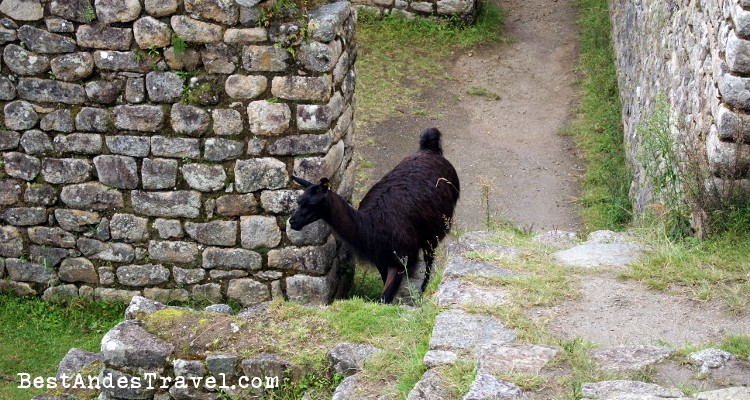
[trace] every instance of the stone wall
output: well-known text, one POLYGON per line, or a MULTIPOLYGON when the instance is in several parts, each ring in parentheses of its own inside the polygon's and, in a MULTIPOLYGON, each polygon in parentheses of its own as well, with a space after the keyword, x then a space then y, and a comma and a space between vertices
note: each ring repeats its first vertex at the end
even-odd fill
POLYGON ((377 15, 385 15, 390 14, 410 19, 417 17, 422 17, 435 16, 448 19, 456 19, 463 22, 469 24, 474 21, 478 10, 479 4, 479 0, 429 0, 425 1, 409 0, 353 0, 352 2, 358 8, 377 15))
POLYGON ((336 292, 344 267, 339 265, 344 253, 322 222, 298 232, 286 224, 300 192, 290 178, 292 174, 314 181, 326 176, 346 199, 352 194, 352 146, 356 47, 352 39, 357 18, 346 1, 324 5, 295 22, 263 22, 261 6, 250 0, 1 0, 0 5, 0 109, 0 149, 3 158, 0 172, 0 288, 21 295, 41 294, 51 300, 74 296, 111 301, 128 301, 137 294, 162 301, 206 300, 217 303, 228 299, 245 306, 278 297, 314 302, 327 302, 336 292))
POLYGON ((638 137, 637 127, 653 113, 657 96, 663 95, 670 109, 672 138, 677 149, 696 149, 692 155, 679 154, 685 163, 701 164, 707 178, 703 183, 709 196, 718 196, 717 200, 732 193, 749 193, 750 131, 750 79, 746 78, 750 65, 750 0, 680 0, 660 1, 654 0, 634 1, 609 1, 625 135, 626 148, 634 173, 631 192, 636 210, 640 210, 651 201, 651 191, 642 166, 636 159, 643 139, 638 137))

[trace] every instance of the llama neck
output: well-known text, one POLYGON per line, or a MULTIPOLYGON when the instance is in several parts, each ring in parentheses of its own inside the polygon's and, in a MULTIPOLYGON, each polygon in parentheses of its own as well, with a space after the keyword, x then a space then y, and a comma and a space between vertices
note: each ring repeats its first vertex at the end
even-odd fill
POLYGON ((337 194, 332 192, 328 195, 329 207, 329 211, 323 218, 340 238, 356 248, 367 238, 363 238, 359 227, 362 223, 363 217, 362 213, 355 209, 337 194))

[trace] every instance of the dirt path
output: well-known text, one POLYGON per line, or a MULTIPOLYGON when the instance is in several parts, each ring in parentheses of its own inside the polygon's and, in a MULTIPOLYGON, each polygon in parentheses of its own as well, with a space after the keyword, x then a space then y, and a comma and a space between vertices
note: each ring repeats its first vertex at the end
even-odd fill
POLYGON ((422 95, 420 101, 430 105, 426 116, 405 116, 388 120, 367 129, 362 137, 376 137, 375 145, 360 145, 357 150, 376 165, 370 177, 376 181, 404 157, 416 149, 418 133, 425 127, 437 126, 444 134, 444 146, 447 158, 454 164, 461 180, 462 191, 456 217, 457 226, 465 231, 485 228, 488 196, 490 211, 521 226, 538 230, 556 228, 576 231, 579 223, 573 199, 578 195, 578 163, 571 140, 558 134, 571 117, 576 103, 575 72, 577 53, 576 11, 573 2, 542 0, 499 0, 499 4, 506 13, 504 37, 511 41, 476 49, 457 56, 449 74, 453 79, 442 80, 422 95), (473 86, 501 96, 500 101, 465 93, 473 86))

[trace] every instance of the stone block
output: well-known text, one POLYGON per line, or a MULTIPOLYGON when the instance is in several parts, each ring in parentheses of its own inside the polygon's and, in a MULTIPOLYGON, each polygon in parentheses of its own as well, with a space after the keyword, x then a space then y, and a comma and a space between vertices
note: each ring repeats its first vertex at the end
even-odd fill
POLYGON ((110 228, 111 238, 115 240, 123 240, 127 242, 140 242, 148 239, 148 219, 129 214, 121 214, 117 213, 112 216, 109 224, 110 228))
POLYGON ((214 283, 209 283, 205 284, 194 285, 192 289, 192 297, 194 301, 201 302, 217 303, 222 301, 223 297, 221 290, 221 285, 214 283))
POLYGON ((274 77, 272 81, 271 91, 274 96, 287 100, 304 101, 328 101, 331 95, 332 81, 330 76, 310 77, 288 76, 282 77, 274 77))
POLYGON ((92 4, 89 0, 54 0, 50 2, 50 12, 54 15, 62 17, 66 19, 82 23, 87 23, 86 12, 86 8, 92 4))
POLYGON ((42 296, 42 300, 47 302, 54 303, 64 303, 73 300, 78 297, 78 287, 75 285, 70 284, 66 285, 53 286, 45 290, 42 296))
POLYGON ((20 100, 8 103, 3 107, 4 114, 5 127, 12 130, 25 130, 33 128, 39 121, 39 117, 31 103, 20 100))
POLYGON ((185 285, 198 283, 202 281, 205 277, 205 270, 200 268, 192 269, 185 269, 178 267, 173 267, 172 270, 173 277, 175 284, 180 285, 185 285))
POLYGON ((210 124, 211 120, 208 112, 198 107, 178 103, 172 106, 171 113, 171 125, 176 134, 180 134, 194 136, 200 136, 206 133, 210 124))
POLYGON ((342 31, 344 23, 351 13, 351 8, 349 3, 345 2, 338 2, 325 5, 309 12, 309 17, 308 28, 313 39, 323 42, 329 42, 335 39, 338 33, 342 31))
POLYGON ((23 75, 30 76, 42 74, 48 70, 50 65, 50 60, 47 56, 28 51, 20 46, 13 44, 9 44, 3 50, 3 59, 10 70, 17 75, 23 75))
POLYGON ((79 46, 86 48, 110 50, 129 50, 133 39, 133 30, 129 28, 119 28, 103 25, 80 25, 76 32, 76 39, 79 46))
POLYGON ((112 82, 101 80, 87 82, 85 86, 85 91, 90 101, 103 104, 114 104, 117 100, 121 93, 121 85, 112 83, 112 82))
POLYGON ((58 227, 51 228, 49 227, 32 227, 26 230, 30 241, 37 244, 55 247, 74 248, 76 244, 76 240, 75 236, 64 230, 58 227))
POLYGON ((3 162, 5 173, 12 177, 22 179, 28 181, 32 181, 39 173, 41 167, 41 163, 39 159, 22 153, 14 152, 3 153, 3 162))
POLYGON ((0 212, 0 217, 8 224, 16 226, 30 226, 45 223, 47 220, 46 210, 40 207, 26 208, 16 207, 18 208, 8 208, 0 212))
POLYGON ((55 17, 45 18, 45 24, 48 31, 55 33, 71 33, 75 32, 75 27, 73 23, 64 19, 55 17))
POLYGON ((82 131, 96 132, 105 133, 111 130, 112 119, 109 111, 105 109, 88 107, 82 107, 76 116, 75 121, 77 130, 82 131))
POLYGON ((201 223, 185 222, 185 231, 191 238, 200 243, 209 245, 226 246, 231 246, 235 245, 237 238, 237 221, 213 221, 205 223, 201 223))
POLYGON ((158 159, 144 159, 142 163, 142 169, 143 189, 170 189, 175 188, 178 165, 177 160, 162 159, 158 159))
POLYGON ((18 147, 20 141, 20 137, 19 133, 11 131, 4 130, 0 130, 0 150, 12 150, 18 147))
POLYGON ((107 185, 122 189, 136 189, 139 183, 139 179, 136 162, 132 157, 115 155, 102 155, 94 158, 94 163, 96 167, 99 181, 107 185))
POLYGON ((159 157, 178 158, 183 158, 198 159, 200 156, 199 140, 190 138, 177 138, 158 136, 154 136, 151 138, 152 154, 159 157))
POLYGON ((203 260, 202 267, 208 269, 224 269, 229 270, 233 269, 250 270, 259 270, 262 266, 262 257, 258 253, 249 250, 233 248, 232 249, 208 248, 203 251, 203 260))
POLYGON ((39 0, 5 0, 0 3, 0 12, 17 21, 36 21, 42 19, 44 14, 44 10, 42 5, 39 0))
POLYGON ((302 274, 298 274, 286 279, 286 293, 290 300, 300 302, 307 304, 326 305, 330 300, 333 294, 335 287, 330 280, 328 276, 318 277, 310 276, 302 274))
POLYGON ((158 233, 160 238, 165 239, 176 238, 180 238, 184 236, 181 224, 179 220, 166 220, 168 219, 157 218, 153 224, 154 229, 156 229, 158 233))
POLYGON ((18 30, 18 37, 24 44, 26 48, 32 51, 46 54, 65 53, 70 53, 75 51, 77 46, 73 39, 37 28, 30 25, 23 25, 18 30))
POLYGON ((129 78, 126 83, 125 92, 125 100, 130 103, 140 103, 144 101, 146 97, 145 85, 145 78, 129 78))
POLYGON ((24 201, 33 204, 44 205, 49 206, 55 204, 58 198, 58 193, 54 186, 46 184, 33 184, 28 187, 24 193, 24 201))
MULTIPOLYGON (((268 146, 269 153, 275 155, 292 155, 315 154, 323 154, 327 152, 331 145, 331 135, 327 133, 319 135, 296 135, 283 137, 277 140, 268 146)), ((298 130, 301 129, 298 121, 298 130)), ((299 121, 299 108, 298 110, 298 119, 299 121)))
POLYGON ((54 271, 42 265, 13 258, 8 258, 5 265, 8 276, 11 280, 19 282, 30 282, 48 285, 55 277, 54 271))
POLYGON ((150 137, 144 136, 131 136, 127 135, 109 136, 109 135, 105 137, 105 142, 111 153, 116 154, 140 158, 147 157, 150 151, 150 137))
POLYGON ((160 17, 169 16, 177 12, 178 8, 182 1, 176 0, 145 0, 145 6, 146 12, 150 15, 154 17, 160 17))
POLYGON ((327 273, 331 267, 336 254, 336 243, 334 239, 330 238, 327 243, 321 246, 291 247, 270 250, 268 254, 268 268, 272 269, 287 270, 294 270, 315 275, 323 275, 327 273))
POLYGON ((199 192, 191 191, 151 192, 134 191, 131 194, 132 205, 134 210, 137 214, 159 217, 174 217, 195 218, 200 214, 201 200, 201 196, 199 192))
POLYGON ((222 165, 195 164, 184 164, 180 169, 183 177, 190 187, 201 192, 211 192, 220 190, 224 188, 227 177, 222 165))
POLYGON ((244 128, 242 116, 239 111, 228 109, 212 109, 213 127, 213 133, 220 135, 237 135, 242 133, 244 128))
POLYGON ((177 35, 187 42, 204 43, 208 43, 221 42, 223 38, 224 30, 222 26, 196 20, 186 16, 172 16, 170 21, 172 28, 177 35))
POLYGON ((183 80, 180 76, 173 72, 149 72, 146 76, 146 89, 150 100, 154 102, 175 103, 181 98, 182 94, 183 80))
POLYGON ((283 133, 289 128, 291 117, 291 111, 288 105, 283 103, 272 103, 265 100, 250 102, 247 107, 248 121, 250 130, 253 134, 262 135, 278 135, 283 133))
POLYGON ((306 245, 321 244, 325 243, 330 233, 330 229, 327 223, 323 220, 319 220, 306 226, 301 230, 297 231, 291 228, 287 219, 286 228, 286 234, 290 241, 295 245, 306 245))
POLYGON ((272 158, 255 158, 257 159, 239 160, 235 163, 235 169, 234 173, 236 190, 241 193, 253 192, 262 189, 277 189, 285 187, 288 181, 288 175, 286 170, 286 166, 282 161, 272 158))
POLYGON ((114 107, 115 125, 116 129, 124 130, 146 132, 158 132, 163 128, 164 114, 161 106, 149 105, 119 105, 114 107))
POLYGON ((85 257, 90 258, 122 263, 128 263, 132 261, 135 255, 134 249, 130 244, 111 242, 104 242, 92 239, 84 238, 79 238, 77 241, 77 247, 85 257))
POLYGON ((54 211, 55 218, 58 224, 65 230, 77 232, 87 232, 91 226, 99 223, 101 219, 99 214, 95 212, 90 212, 84 211, 63 209, 59 208, 54 211))
MULTIPOLYGON (((231 28, 226 30, 224 34, 224 42, 232 44, 241 43, 263 42, 268 40, 268 33, 266 29, 261 27, 257 27, 253 28, 231 28)), ((244 68, 249 70, 249 68, 244 68)))
POLYGON ((91 155, 100 154, 102 149, 102 140, 101 135, 97 134, 77 133, 54 136, 53 145, 56 151, 64 153, 90 154, 91 155))
POLYGON ((296 208, 296 201, 303 192, 302 190, 269 190, 261 192, 261 203, 264 210, 271 213, 278 214, 291 214, 296 208))
POLYGON ((30 259, 37 263, 49 268, 56 268, 61 262, 63 260, 70 256, 74 256, 79 255, 76 250, 36 245, 30 245, 29 248, 30 259))
MULTIPOLYGON (((279 228, 275 217, 265 216, 243 216, 240 221, 241 237, 241 246, 248 249, 254 249, 263 247, 268 248, 276 247, 281 242, 281 232, 279 228)), ((277 268, 269 266, 271 268, 277 268)))
POLYGON ((200 252, 197 244, 192 242, 170 241, 155 241, 151 240, 148 249, 151 260, 161 262, 170 263, 187 264, 195 262, 200 252))
POLYGON ((16 87, 17 92, 19 97, 25 100, 36 102, 49 103, 63 103, 71 105, 76 105, 84 103, 87 97, 84 88, 78 84, 46 79, 32 78, 20 78, 16 87))
POLYGON ((22 192, 21 187, 17 181, 8 179, 6 180, 0 180, 0 206, 9 206, 14 205, 19 202, 22 192))
POLYGON ((219 138, 207 138, 204 143, 204 159, 214 162, 218 162, 237 158, 243 154, 244 146, 242 142, 238 141, 219 138))
POLYGON ((289 60, 289 53, 283 47, 269 46, 252 45, 243 47, 242 56, 242 61, 244 69, 255 72, 282 72, 287 69, 289 60))
POLYGON ((337 40, 327 43, 323 43, 315 41, 307 42, 301 45, 297 53, 297 58, 306 69, 313 72, 324 73, 332 72, 334 69, 342 52, 341 42, 337 40))
POLYGON ((83 159, 77 159, 67 158, 63 159, 49 158, 45 158, 42 162, 42 168, 41 170, 42 176, 46 182, 54 184, 60 184, 81 183, 89 180, 91 176, 92 165, 90 161, 83 159))
POLYGON ((38 130, 28 130, 22 135, 20 141, 21 146, 27 154, 36 155, 45 154, 53 150, 52 142, 47 134, 38 130))
POLYGON ((115 367, 126 368, 161 368, 172 353, 174 347, 165 341, 154 336, 145 331, 136 321, 128 320, 118 324, 113 328, 102 338, 101 349, 101 354, 107 364, 115 367))
POLYGON ((99 287, 94 289, 94 299, 104 302, 109 303, 123 303, 128 304, 134 296, 138 296, 141 294, 140 291, 134 290, 127 290, 107 288, 103 288, 99 287))
POLYGON ((93 55, 95 65, 99 70, 110 71, 117 71, 139 73, 147 73, 153 69, 150 57, 138 57, 135 52, 127 51, 114 51, 96 50, 93 55))
POLYGON ((0 256, 5 257, 20 257, 23 253, 24 245, 20 230, 18 228, 10 226, 0 226, 0 256))
POLYGON ((133 25, 133 32, 136 42, 141 49, 158 48, 166 47, 170 45, 171 37, 171 32, 168 25, 150 16, 139 18, 133 25))
POLYGON ((144 297, 165 303, 178 302, 187 302, 189 299, 189 293, 187 290, 179 288, 172 289, 154 288, 144 288, 143 291, 144 297))
POLYGON ((270 300, 270 290, 266 285, 249 278, 233 279, 229 283, 227 291, 227 296, 229 299, 238 303, 245 307, 261 303, 262 302, 270 300))
POLYGON ((236 54, 234 49, 223 43, 207 43, 201 53, 201 59, 205 69, 208 73, 217 74, 230 74, 234 72, 239 62, 239 58, 236 54))
POLYGON ((217 198, 215 203, 216 207, 216 213, 221 216, 230 217, 243 216, 253 214, 255 214, 257 210, 257 202, 253 194, 247 194, 243 195, 227 195, 217 198))
POLYGON ((75 283, 76 282, 82 282, 94 284, 99 284, 99 276, 91 261, 82 257, 70 258, 63 260, 59 270, 59 276, 62 281, 75 283))
POLYGON ((228 77, 225 82, 225 91, 231 98, 236 99, 248 100, 256 98, 266 91, 267 85, 267 78, 260 75, 248 76, 235 74, 228 77))
POLYGON ((66 133, 70 133, 75 130, 72 117, 70 110, 66 109, 54 111, 46 115, 40 122, 40 128, 45 131, 57 131, 66 133))
POLYGON ((170 274, 168 269, 160 265, 147 264, 145 265, 127 265, 116 268, 116 275, 119 283, 126 286, 140 287, 141 286, 155 286, 167 282, 169 278, 170 274))

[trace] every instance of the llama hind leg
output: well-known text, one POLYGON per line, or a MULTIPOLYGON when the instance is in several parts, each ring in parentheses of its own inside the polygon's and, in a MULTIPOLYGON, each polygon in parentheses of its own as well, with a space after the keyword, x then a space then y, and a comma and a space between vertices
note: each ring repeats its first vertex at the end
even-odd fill
POLYGON ((387 304, 392 303, 393 300, 400 287, 404 275, 403 271, 403 267, 392 267, 388 269, 387 278, 385 282, 384 289, 381 295, 380 301, 387 304))
POLYGON ((428 250, 423 250, 424 259, 425 265, 425 274, 424 279, 421 286, 421 291, 423 294, 428 284, 430 279, 434 261, 434 251, 428 250))

